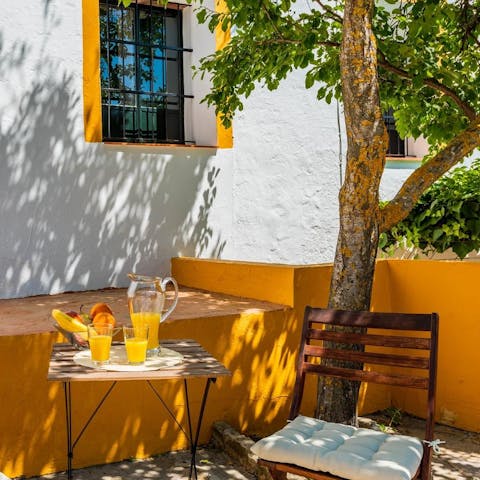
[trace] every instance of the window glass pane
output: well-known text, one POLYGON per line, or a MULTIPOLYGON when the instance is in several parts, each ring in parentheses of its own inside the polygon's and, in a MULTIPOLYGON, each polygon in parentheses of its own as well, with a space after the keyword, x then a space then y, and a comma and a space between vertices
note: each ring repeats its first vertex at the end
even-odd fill
POLYGON ((140 90, 148 92, 152 90, 152 66, 151 49, 147 47, 141 47, 137 50, 139 51, 139 70, 140 80, 139 78, 140 86, 140 90))
POLYGON ((121 84, 120 78, 121 78, 122 59, 119 53, 118 45, 114 43, 109 43, 109 54, 108 58, 109 62, 108 66, 109 78, 109 88, 114 89, 119 89, 121 84))
POLYGON ((108 7, 105 5, 100 5, 100 35, 101 45, 103 46, 104 44, 107 40, 107 33, 108 7))
POLYGON ((181 137, 180 117, 180 113, 179 104, 177 100, 170 97, 168 102, 166 114, 167 122, 167 132, 166 130, 167 140, 173 141, 181 137))
POLYGON ((165 62, 163 57, 154 57, 153 62, 153 67, 152 71, 153 75, 153 92, 164 92, 166 87, 165 82, 165 62))
POLYGON ((137 96, 134 94, 125 93, 124 95, 123 93, 123 101, 125 106, 129 107, 136 108, 136 100, 137 96))
POLYGON ((134 9, 122 9, 123 14, 122 15, 122 25, 121 23, 122 30, 122 34, 121 39, 125 41, 135 41, 135 13, 134 9))
POLYGON ((163 37, 164 39, 164 21, 163 16, 157 13, 153 13, 151 20, 151 44, 157 46, 162 46, 164 42, 163 37))
POLYGON ((151 31, 151 19, 150 12, 146 9, 143 8, 139 10, 139 42, 142 44, 150 44, 151 42, 150 29, 151 31))
POLYGON ((108 11, 108 19, 109 23, 108 28, 108 34, 110 39, 118 39, 122 38, 121 33, 122 27, 121 29, 122 17, 122 9, 111 6, 109 6, 108 11))
POLYGON ((178 52, 174 51, 168 51, 167 70, 167 90, 169 93, 173 93, 177 94, 179 92, 178 87, 179 82, 180 78, 179 79, 178 62, 178 52))
POLYGON ((109 72, 107 60, 107 49, 102 46, 101 51, 100 69, 101 75, 101 86, 102 92, 109 87, 109 72))
POLYGON ((170 47, 178 47, 178 37, 177 22, 177 18, 169 17, 165 17, 166 29, 166 45, 170 47))
POLYGON ((135 49, 134 45, 125 44, 118 47, 121 52, 122 63, 120 67, 121 75, 123 79, 122 87, 127 90, 136 90, 136 68, 135 49))
POLYGON ((155 138, 157 126, 156 119, 157 110, 155 105, 152 101, 151 95, 142 95, 141 100, 142 104, 141 105, 140 125, 141 133, 142 137, 148 137, 155 138))
POLYGON ((124 110, 125 131, 125 135, 128 137, 135 138, 137 134, 136 110, 137 109, 125 107, 124 110))
POLYGON ((109 96, 110 98, 110 104, 113 105, 121 105, 123 102, 123 96, 117 92, 113 91, 111 91, 109 96))

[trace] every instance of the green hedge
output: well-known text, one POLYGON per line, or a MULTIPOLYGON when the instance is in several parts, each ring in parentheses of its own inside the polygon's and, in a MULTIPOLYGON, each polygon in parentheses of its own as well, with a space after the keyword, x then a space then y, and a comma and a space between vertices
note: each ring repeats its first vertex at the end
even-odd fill
POLYGON ((463 166, 457 168, 434 183, 421 197, 407 218, 400 222, 389 231, 380 235, 380 249, 387 253, 392 253, 397 247, 414 248, 427 255, 437 252, 441 253, 450 248, 462 259, 469 253, 480 249, 480 160, 476 160, 469 168, 463 166))

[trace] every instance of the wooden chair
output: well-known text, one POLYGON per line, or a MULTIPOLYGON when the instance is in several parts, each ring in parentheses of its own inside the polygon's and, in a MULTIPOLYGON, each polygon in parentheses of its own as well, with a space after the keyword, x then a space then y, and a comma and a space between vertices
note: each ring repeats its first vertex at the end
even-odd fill
MULTIPOLYGON (((323 480, 337 478, 361 479, 366 478, 391 479, 392 475, 368 472, 368 468, 377 468, 379 461, 372 467, 368 458, 361 468, 367 468, 367 473, 357 473, 356 467, 346 476, 333 475, 330 470, 305 468, 301 461, 297 463, 294 449, 298 448, 300 458, 306 456, 304 443, 295 444, 298 438, 304 441, 302 427, 293 426, 295 422, 311 425, 320 420, 299 416, 306 374, 313 374, 350 380, 408 387, 427 390, 425 442, 405 436, 387 437, 386 442, 406 439, 416 441, 417 455, 411 472, 401 474, 424 480, 430 479, 435 402, 438 335, 438 314, 408 314, 342 311, 307 307, 305 311, 304 322, 297 366, 297 373, 289 419, 290 423, 282 430, 257 442, 252 449, 259 457, 258 463, 268 468, 273 478, 277 480, 286 479, 287 471, 315 480, 323 480), (325 358, 349 362, 349 367, 323 365, 325 358), (339 348, 340 344, 362 345, 366 347, 366 351, 347 350, 339 348), (333 331, 331 326, 357 327, 353 333, 333 331), (363 370, 351 368, 351 361, 367 365, 363 370), (320 345, 319 340, 328 342, 328 346, 320 345), (409 332, 425 332, 414 336, 409 332), (368 346, 375 346, 374 351, 369 351, 368 346), (283 464, 287 456, 289 461, 283 464)), ((354 435, 360 434, 358 448, 362 449, 363 435, 387 435, 367 429, 355 429, 354 435)), ((318 449, 317 445, 323 446, 332 439, 316 438, 316 442, 308 442, 308 448, 318 449)), ((321 422, 333 429, 356 428, 321 422)), ((404 465, 397 461, 393 468, 403 469, 404 465)), ((314 457, 316 462, 318 457, 315 451, 314 457)), ((356 454, 351 456, 356 462, 356 454)))

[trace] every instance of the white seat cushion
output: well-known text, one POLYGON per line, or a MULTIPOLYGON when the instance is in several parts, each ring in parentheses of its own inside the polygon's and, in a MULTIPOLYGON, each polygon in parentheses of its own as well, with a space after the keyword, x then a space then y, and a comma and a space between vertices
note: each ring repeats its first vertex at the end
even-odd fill
POLYGON ((423 445, 419 439, 402 435, 391 435, 373 430, 328 422, 303 416, 299 416, 276 433, 259 441, 252 446, 252 451, 260 458, 271 461, 292 464, 316 471, 327 472, 351 480, 412 480, 420 464, 423 452, 423 445))

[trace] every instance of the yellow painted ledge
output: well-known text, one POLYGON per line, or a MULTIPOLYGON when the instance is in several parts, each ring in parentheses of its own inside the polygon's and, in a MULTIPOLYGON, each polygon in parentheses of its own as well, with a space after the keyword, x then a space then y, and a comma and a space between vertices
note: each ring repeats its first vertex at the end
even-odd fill
POLYGON ((267 301, 292 306, 294 302, 293 288, 294 284, 294 267, 286 265, 265 264, 250 262, 243 262, 223 260, 206 260, 184 257, 172 258, 172 274, 180 284, 193 288, 199 288, 215 292, 267 301))
MULTIPOLYGON (((260 435, 279 427, 287 414, 295 365, 298 324, 292 308, 236 298, 234 309, 228 297, 205 298, 203 304, 195 309, 202 296, 211 297, 209 293, 199 292, 194 296, 182 287, 182 306, 173 321, 160 325, 160 338, 193 338, 231 370, 232 376, 219 379, 210 389, 200 440, 201 444, 209 441, 212 422, 223 420, 244 431, 257 431, 260 435), (216 306, 216 311, 210 316, 208 310, 216 306)), ((0 335, 0 348, 2 408, 10 413, 2 418, 2 441, 0 445, 0 470, 10 477, 33 476, 66 470, 66 449, 65 415, 63 389, 60 383, 47 381, 48 362, 53 342, 59 337, 56 333, 26 334, 21 335, 0 335)), ((167 451, 188 448, 187 441, 148 386, 141 382, 119 382, 75 448, 74 468, 117 461, 127 458, 141 458, 167 451)), ((109 386, 108 382, 79 382, 72 385, 73 429, 74 438, 109 386)), ((34 326, 37 308, 39 322, 44 322, 53 303, 61 308, 78 307, 84 298, 90 305, 96 292, 81 292, 25 299, 24 312, 29 312, 30 326, 34 326)), ((180 421, 185 422, 186 411, 181 381, 158 381, 154 385, 180 421)), ((127 315, 125 291, 116 289, 97 293, 97 300, 107 299, 120 319, 127 315)), ((196 379, 189 382, 189 393, 193 419, 197 418, 205 380, 196 379)), ((15 310, 20 309, 22 299, 0 301, 0 317, 12 318, 15 310)))

